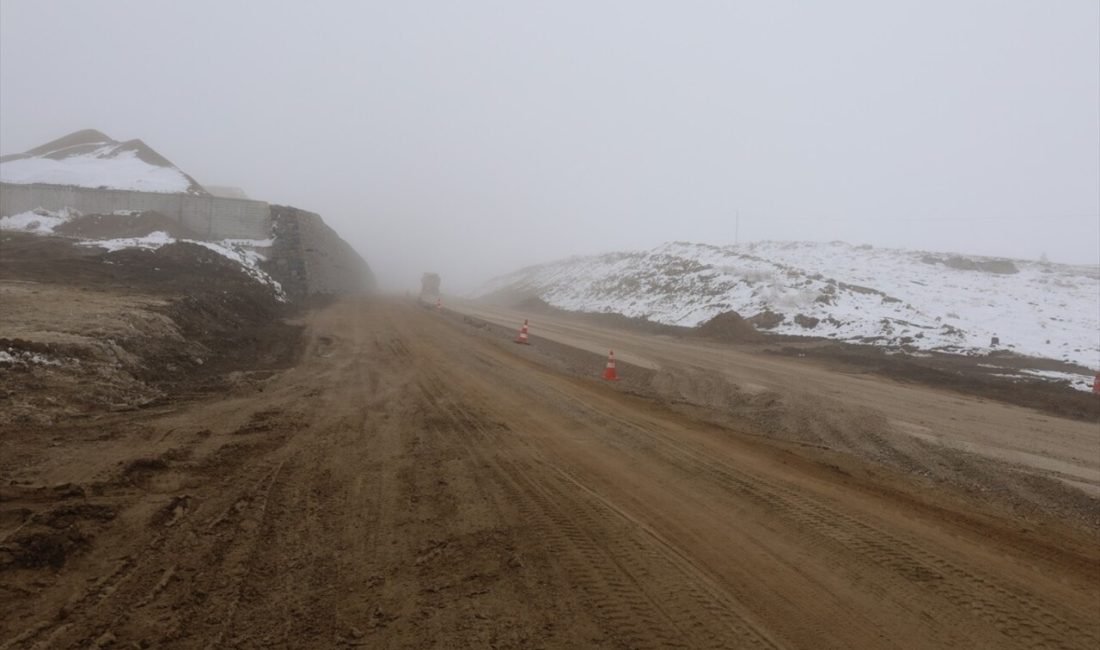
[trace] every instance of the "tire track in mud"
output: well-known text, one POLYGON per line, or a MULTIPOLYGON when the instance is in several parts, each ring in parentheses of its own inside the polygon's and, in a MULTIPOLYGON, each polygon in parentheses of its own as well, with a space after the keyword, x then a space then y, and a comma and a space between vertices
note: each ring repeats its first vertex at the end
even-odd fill
MULTIPOLYGON (((945 557, 941 553, 924 548, 857 517, 841 512, 824 501, 760 475, 724 464, 690 447, 689 443, 594 406, 594 402, 579 399, 570 384, 540 381, 536 375, 550 376, 546 370, 509 373, 508 379, 516 390, 567 403, 586 423, 602 422, 636 439, 635 447, 664 457, 685 476, 708 479, 737 497, 744 497, 785 522, 785 527, 810 547, 814 554, 832 558, 844 566, 863 566, 888 573, 888 588, 895 596, 914 590, 930 593, 953 607, 944 609, 955 622, 954 631, 965 629, 975 618, 983 622, 1010 646, 1033 648, 1054 647, 1096 647, 1099 638, 1087 619, 1034 595, 1018 585, 945 557)), ((623 441, 601 440, 612 447, 621 446, 623 441)))
POLYGON ((755 474, 723 464, 668 439, 667 435, 604 412, 592 410, 592 415, 614 421, 619 428, 662 444, 649 447, 683 468, 685 475, 707 478, 740 497, 748 498, 773 515, 788 520, 800 536, 844 563, 886 569, 901 579, 893 584, 900 589, 919 589, 931 592, 988 624, 1002 635, 1006 644, 1031 648, 1096 647, 1100 642, 1083 618, 1077 621, 1056 614, 1061 608, 974 569, 969 569, 829 506, 825 502, 755 474))
MULTIPOLYGON (((98 579, 78 597, 66 605, 77 617, 81 616, 115 592, 120 584, 133 574, 137 565, 131 556, 127 556, 116 563, 115 568, 108 574, 98 579)), ((22 647, 33 648, 47 648, 56 647, 63 635, 73 628, 72 615, 64 617, 70 621, 57 624, 56 619, 45 619, 34 625, 2 646, 3 650, 22 647), (47 631, 51 632, 43 641, 38 638, 47 631)))
MULTIPOLYGON (((635 593, 640 592, 648 597, 644 605, 657 610, 681 639, 691 639, 684 647, 727 648, 731 638, 737 639, 739 647, 772 648, 778 647, 736 612, 737 608, 718 593, 705 594, 693 585, 707 582, 705 577, 675 561, 660 546, 640 541, 649 537, 624 519, 618 510, 590 501, 572 510, 567 517, 556 504, 570 501, 562 489, 550 481, 535 483, 526 472, 513 470, 507 472, 514 480, 525 481, 529 492, 558 529, 566 531, 565 545, 584 550, 589 558, 595 558, 597 568, 607 567, 605 579, 616 601, 629 603, 632 610, 644 620, 648 617, 635 593), (589 532, 608 527, 606 521, 615 519, 627 529, 620 534, 610 530, 607 538, 596 543, 589 532), (652 576, 657 568, 666 569, 673 577, 664 577, 655 585, 645 584, 639 576, 652 576), (627 576, 633 583, 628 585, 621 576, 627 576)), ((675 641, 656 629, 647 647, 670 647, 675 641)))
MULTIPOLYGON (((1 648, 90 648, 98 639, 90 631, 118 632, 136 617, 148 616, 159 600, 170 597, 176 581, 186 581, 193 588, 201 576, 194 573, 200 566, 209 572, 233 545, 242 540, 237 531, 222 531, 234 520, 251 512, 247 506, 259 501, 264 506, 279 467, 266 462, 260 462, 244 468, 243 482, 249 487, 220 496, 228 503, 205 521, 196 521, 194 508, 184 508, 182 514, 163 523, 148 522, 156 530, 149 539, 139 545, 125 548, 126 553, 114 564, 115 568, 100 577, 63 606, 63 618, 45 618, 5 644, 1 648), (186 558, 194 556, 189 538, 196 539, 216 537, 223 542, 212 545, 219 555, 206 557, 198 567, 186 558)), ((215 465, 198 471, 211 471, 226 464, 221 454, 232 458, 229 462, 235 465, 244 448, 266 451, 280 446, 281 440, 270 440, 257 446, 227 445, 214 455, 215 465)), ((183 619, 184 626, 198 619, 196 615, 183 619)))
POLYGON ((823 502, 800 493, 764 482, 758 477, 713 466, 707 467, 703 459, 695 458, 696 465, 719 485, 726 485, 796 524, 801 535, 818 543, 832 546, 830 554, 844 554, 848 563, 875 565, 889 570, 903 579, 905 587, 927 590, 987 623, 1004 635, 1006 642, 1032 648, 1069 647, 1097 647, 1097 637, 1085 628, 1086 622, 1073 622, 1054 613, 1058 608, 1035 597, 1026 594, 974 569, 966 568, 923 548, 828 506, 823 502))
MULTIPOLYGON (((214 624, 215 630, 208 643, 210 647, 224 647, 226 635, 232 632, 246 585, 256 570, 262 537, 269 511, 270 497, 277 484, 286 464, 286 460, 282 460, 265 472, 263 477, 251 491, 255 496, 251 498, 247 509, 236 509, 236 504, 217 518, 206 530, 212 530, 223 525, 228 525, 239 515, 238 532, 232 536, 235 546, 229 547, 220 564, 223 571, 230 576, 228 584, 220 590, 225 596, 218 598, 218 608, 221 612, 222 621, 214 624), (241 525, 247 521, 249 526, 241 525)), ((246 639, 239 636, 233 639, 234 646, 246 639)))
POLYGON ((517 434, 476 414, 471 408, 455 402, 445 405, 432 396, 445 390, 441 379, 433 377, 420 380, 427 401, 451 418, 457 432, 471 439, 470 449, 496 448, 502 452, 491 456, 481 453, 482 460, 496 470, 491 477, 503 490, 524 521, 538 529, 555 557, 560 558, 569 574, 614 637, 634 648, 728 648, 733 641, 737 647, 778 648, 770 638, 737 612, 739 608, 716 588, 704 589, 711 581, 666 546, 655 540, 621 512, 587 493, 586 489, 531 445, 522 445, 523 455, 534 456, 530 461, 515 461, 517 434))
MULTIPOLYGON (((1100 634, 1076 596, 1061 604, 1053 575, 1029 589, 1026 570, 997 575, 998 562, 967 554, 976 537, 954 545, 941 533, 877 513, 865 491, 850 504, 840 491, 772 465, 708 444, 709 425, 659 407, 635 409, 641 402, 563 376, 517 356, 508 343, 476 336, 416 309, 342 307, 317 318, 325 342, 319 352, 251 402, 241 400, 192 417, 210 427, 242 403, 259 413, 283 408, 270 432, 224 433, 200 446, 212 452, 185 468, 193 477, 180 513, 141 522, 133 512, 118 527, 127 537, 86 564, 67 567, 67 615, 60 621, 43 608, 5 648, 88 648, 106 631, 116 631, 118 648, 140 640, 167 647, 422 647, 429 646, 766 648, 848 646, 1094 647, 1100 634), (747 514, 744 528, 708 518, 735 517, 747 514)), ((161 494, 145 496, 143 518, 166 498, 161 494)))

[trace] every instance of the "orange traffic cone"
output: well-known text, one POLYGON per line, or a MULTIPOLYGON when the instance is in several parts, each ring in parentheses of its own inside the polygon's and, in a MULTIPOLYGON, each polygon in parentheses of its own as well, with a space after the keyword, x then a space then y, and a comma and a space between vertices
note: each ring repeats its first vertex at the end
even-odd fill
POLYGON ((442 309, 441 298, 437 298, 437 302, 436 307, 437 311, 441 311, 442 309))
POLYGON ((528 321, 529 320, 525 319, 524 323, 520 329, 517 338, 515 339, 515 343, 529 345, 528 336, 528 321))
POLYGON ((1095 395, 1096 394, 1100 395, 1100 373, 1097 373, 1094 380, 1092 391, 1095 395))
POLYGON ((604 380, 614 381, 619 380, 617 375, 616 364, 613 350, 609 350, 609 354, 607 364, 602 376, 604 380))

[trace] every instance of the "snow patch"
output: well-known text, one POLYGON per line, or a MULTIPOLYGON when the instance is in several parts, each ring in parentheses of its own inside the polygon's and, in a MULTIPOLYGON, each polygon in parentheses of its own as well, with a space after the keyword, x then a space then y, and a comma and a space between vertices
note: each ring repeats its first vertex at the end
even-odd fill
POLYGON ((55 366, 62 366, 61 361, 53 359, 40 353, 26 351, 16 350, 10 348, 6 351, 0 350, 0 365, 19 365, 23 366, 30 365, 55 366))
POLYGON ((51 235, 56 227, 81 215, 81 213, 71 208, 65 208, 55 211, 49 211, 38 207, 38 209, 0 218, 0 230, 22 231, 42 235, 51 235))
POLYGON ((1057 381, 1066 382, 1074 389, 1085 392, 1092 392, 1095 376, 1074 373, 1046 370, 1024 369, 1020 372, 1030 375, 1046 379, 1057 381))
POLYGON ((202 246, 238 263, 256 281, 272 287, 281 301, 285 301, 286 297, 281 285, 260 268, 260 263, 266 259, 266 255, 255 249, 270 246, 274 240, 238 240, 228 239, 217 242, 210 242, 194 240, 183 240, 202 246))
POLYGON ((61 158, 37 157, 20 158, 0 163, 0 182, 22 184, 40 183, 95 188, 106 188, 163 193, 186 193, 192 184, 178 168, 151 164, 141 159, 134 151, 118 150, 118 144, 112 142, 88 153, 61 158))
POLYGON ((260 263, 266 259, 266 255, 259 250, 273 245, 274 239, 259 240, 239 239, 229 239, 217 241, 207 241, 187 239, 176 239, 161 230, 142 237, 101 240, 86 240, 78 242, 81 246, 91 246, 103 248, 110 252, 131 248, 156 250, 165 245, 177 242, 195 244, 208 249, 240 265, 245 272, 256 281, 271 288, 280 301, 285 302, 287 298, 281 285, 260 268, 260 263))
POLYGON ((171 243, 176 240, 165 231, 156 231, 141 237, 119 238, 104 240, 81 240, 78 245, 104 248, 110 253, 129 248, 150 249, 154 250, 171 243))

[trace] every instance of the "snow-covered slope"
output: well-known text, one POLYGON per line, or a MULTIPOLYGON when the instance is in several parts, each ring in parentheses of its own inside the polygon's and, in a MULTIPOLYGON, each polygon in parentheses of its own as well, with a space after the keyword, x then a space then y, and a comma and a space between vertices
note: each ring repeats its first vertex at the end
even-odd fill
POLYGON ((0 157, 0 181, 15 184, 37 183, 169 193, 207 194, 205 190, 193 179, 140 140, 118 142, 96 130, 82 130, 23 153, 0 157))
POLYGON ((997 349, 1100 368, 1100 268, 877 248, 839 243, 765 242, 725 247, 677 242, 646 251, 573 258, 532 267, 495 279, 476 293, 486 295, 500 291, 539 296, 549 304, 567 310, 623 313, 665 323, 692 327, 726 310, 734 310, 761 328, 780 333, 820 336, 838 340, 981 354, 997 349))
MULTIPOLYGON (((280 301, 286 301, 286 296, 282 286, 261 268, 261 263, 266 260, 275 240, 228 239, 213 241, 174 237, 167 232, 155 231, 142 236, 102 238, 78 238, 78 245, 96 247, 112 252, 130 248, 154 250, 166 245, 178 242, 194 244, 208 249, 241 266, 242 270, 255 281, 270 288, 280 301)), ((66 208, 55 212, 40 210, 0 218, 0 231, 24 232, 39 235, 53 235, 58 227, 82 216, 78 211, 66 208)))

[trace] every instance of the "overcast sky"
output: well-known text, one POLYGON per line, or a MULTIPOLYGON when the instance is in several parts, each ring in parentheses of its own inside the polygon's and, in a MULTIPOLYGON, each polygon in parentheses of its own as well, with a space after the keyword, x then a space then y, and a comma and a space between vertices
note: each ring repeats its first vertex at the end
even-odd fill
POLYGON ((497 273, 567 255, 649 247, 671 239, 732 244, 738 210, 741 240, 811 239, 990 254, 1094 264, 1100 262, 1100 3, 1095 0, 822 2, 375 2, 204 2, 3 0, 0 4, 0 153, 17 153, 80 128, 96 128, 119 140, 141 138, 202 183, 241 186, 254 198, 316 210, 366 257, 388 288, 416 287, 422 270, 441 272, 445 290, 466 289, 497 273))

